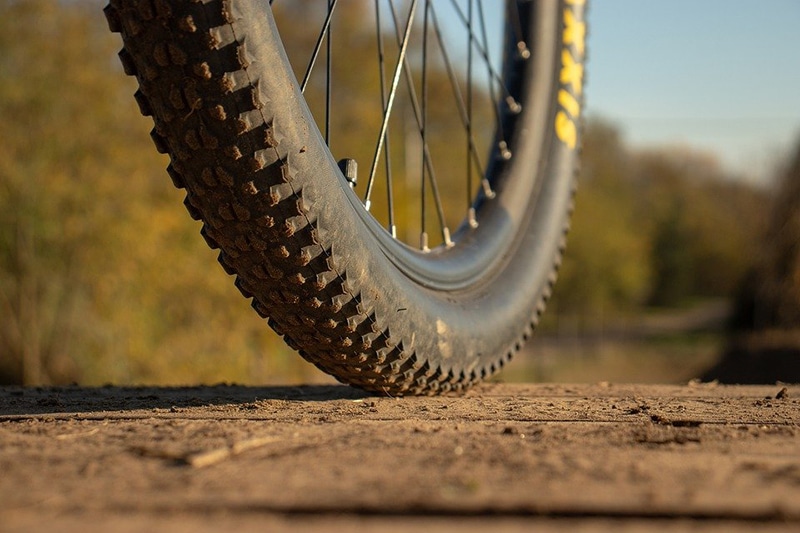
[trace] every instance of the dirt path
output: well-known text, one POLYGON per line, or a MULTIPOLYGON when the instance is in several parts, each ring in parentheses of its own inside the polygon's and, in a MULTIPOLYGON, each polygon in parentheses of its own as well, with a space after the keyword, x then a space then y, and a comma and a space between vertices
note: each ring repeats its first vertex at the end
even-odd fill
POLYGON ((318 530, 397 530, 476 531, 559 530, 565 527, 577 531, 663 530, 666 524, 699 531, 798 531, 800 523, 800 386, 635 386, 602 384, 593 386, 531 385, 486 385, 461 398, 377 398, 340 386, 288 388, 270 387, 0 389, 0 531, 123 531, 318 530))

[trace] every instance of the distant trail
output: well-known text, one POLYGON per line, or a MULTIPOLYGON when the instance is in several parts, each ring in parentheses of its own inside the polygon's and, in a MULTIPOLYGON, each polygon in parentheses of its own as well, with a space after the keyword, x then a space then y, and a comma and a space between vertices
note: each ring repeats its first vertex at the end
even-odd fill
POLYGON ((536 337, 540 342, 557 341, 559 337, 578 338, 588 340, 607 340, 612 341, 639 340, 643 338, 662 335, 683 334, 705 331, 722 331, 731 312, 731 305, 725 300, 710 301, 684 310, 667 310, 650 312, 627 318, 613 318, 598 326, 589 326, 584 329, 575 327, 570 331, 557 333, 543 332, 536 337))

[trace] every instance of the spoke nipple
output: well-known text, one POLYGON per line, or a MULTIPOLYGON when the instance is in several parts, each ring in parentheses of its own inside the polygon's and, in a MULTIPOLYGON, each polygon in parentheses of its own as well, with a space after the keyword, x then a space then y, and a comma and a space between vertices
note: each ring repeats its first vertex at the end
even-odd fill
POLYGON ((355 188, 357 184, 357 161, 354 159, 347 158, 339 161, 338 165, 341 171, 351 188, 355 188))
POLYGON ((371 207, 371 202, 370 200, 366 200, 364 204, 364 206, 365 210, 369 212, 371 207))
POLYGON ((471 207, 468 212, 468 223, 470 227, 474 229, 478 227, 478 221, 477 221, 475 208, 471 207))
POLYGON ((515 115, 520 113, 522 110, 522 106, 516 101, 517 100, 510 95, 506 97, 506 102, 508 106, 510 112, 515 115))
POLYGON ((492 189, 490 184, 487 179, 484 178, 481 183, 482 183, 482 186, 484 195, 487 199, 491 199, 495 198, 496 194, 492 189))
POLYGON ((450 248, 454 246, 454 242, 452 241, 450 233, 449 228, 445 227, 443 229, 443 235, 446 248, 450 248))
POLYGON ((396 239, 397 237, 397 230, 396 225, 392 225, 390 229, 391 236, 396 239))
POLYGON ((529 59, 531 54, 529 49, 524 41, 519 41, 517 44, 517 51, 519 59, 525 60, 529 59))
POLYGON ((508 148, 506 141, 500 141, 498 144, 499 154, 500 158, 506 161, 510 160, 512 156, 512 152, 508 148))
POLYGON ((421 251, 428 253, 430 250, 428 242, 428 235, 426 232, 422 232, 420 238, 420 247, 421 251))

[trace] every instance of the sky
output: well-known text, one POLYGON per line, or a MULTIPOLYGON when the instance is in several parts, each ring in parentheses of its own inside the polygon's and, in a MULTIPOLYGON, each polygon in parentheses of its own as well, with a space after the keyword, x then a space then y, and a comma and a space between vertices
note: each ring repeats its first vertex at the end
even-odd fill
POLYGON ((778 161, 800 138, 800 0, 595 0, 589 5, 589 57, 586 86, 588 116, 601 116, 617 125, 629 146, 640 147, 686 145, 713 152, 730 172, 755 181, 765 180, 778 161))

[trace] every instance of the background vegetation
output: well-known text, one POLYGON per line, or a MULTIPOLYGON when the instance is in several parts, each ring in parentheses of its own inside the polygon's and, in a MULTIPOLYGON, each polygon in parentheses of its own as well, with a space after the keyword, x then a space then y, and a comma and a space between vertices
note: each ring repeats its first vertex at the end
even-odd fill
POLYGON ((132 97, 136 82, 123 74, 116 56, 120 39, 108 31, 99 2, 57 2, 49 0, 0 1, 0 155, 0 374, 5 382, 50 383, 212 382, 230 380, 303 379, 305 369, 288 364, 283 345, 251 310, 216 263, 215 256, 198 235, 199 226, 185 214, 181 193, 172 187, 165 173, 166 159, 154 151, 148 133, 153 124, 140 116, 132 97))
MULTIPOLYGON (((228 381, 247 383, 315 381, 327 379, 289 350, 250 309, 198 235, 199 227, 182 209, 182 193, 174 189, 165 173, 166 159, 155 152, 148 137, 151 121, 140 116, 134 100, 135 81, 123 75, 116 56, 120 39, 108 31, 98 1, 0 0, 0 318, 0 383, 209 383, 228 381)), ((582 353, 571 340, 612 336, 625 324, 641 332, 642 318, 680 315, 711 302, 727 302, 736 294, 762 317, 775 315, 794 328, 800 301, 797 228, 799 167, 787 167, 780 196, 730 178, 710 156, 687 149, 643 151, 628 148, 613 124, 594 119, 586 127, 583 177, 567 256, 543 330, 541 345, 546 354, 554 338, 560 352, 582 353), (768 217, 773 200, 780 216, 768 217)), ((667 368, 676 353, 697 361, 697 336, 677 342, 660 337, 667 368)), ((377 119, 365 115, 355 86, 346 89, 353 92, 349 128, 361 128, 377 119)), ((540 366, 521 373, 524 379, 584 379, 582 374, 564 375, 540 366)), ((662 370, 652 343, 637 351, 657 377, 662 370)), ((719 332, 700 349, 717 354, 719 332)), ((400 171, 408 159, 399 152, 392 157, 400 171)), ((360 149, 344 141, 338 151, 349 154, 360 149)), ((356 58, 360 49, 355 40, 348 45, 356 58)), ((582 369, 596 368, 584 358, 582 369)), ((742 311, 744 322, 756 320, 742 311)), ((596 372, 585 379, 603 379, 596 372)), ((689 377, 703 369, 691 367, 689 377)))

